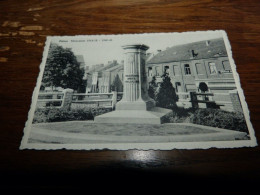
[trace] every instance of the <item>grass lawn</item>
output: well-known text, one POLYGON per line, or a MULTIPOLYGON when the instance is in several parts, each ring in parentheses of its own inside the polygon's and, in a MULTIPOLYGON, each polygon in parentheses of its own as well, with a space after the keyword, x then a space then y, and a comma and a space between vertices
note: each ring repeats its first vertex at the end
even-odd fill
POLYGON ((33 124, 28 142, 29 143, 59 144, 87 144, 110 143, 155 143, 178 142, 187 142, 210 141, 242 140, 249 139, 246 133, 242 132, 228 130, 185 123, 167 123, 158 125, 150 124, 105 124, 95 123, 92 121, 69 121, 67 122, 63 122, 43 123, 33 124))
POLYGON ((81 121, 72 121, 68 122, 44 123, 33 124, 33 127, 44 129, 52 130, 70 133, 80 133, 84 134, 103 135, 110 135, 133 136, 160 136, 181 135, 198 134, 209 133, 213 133, 217 132, 211 129, 206 129, 194 126, 187 126, 179 124, 175 124, 171 123, 158 125, 146 124, 99 124, 91 122, 81 121))

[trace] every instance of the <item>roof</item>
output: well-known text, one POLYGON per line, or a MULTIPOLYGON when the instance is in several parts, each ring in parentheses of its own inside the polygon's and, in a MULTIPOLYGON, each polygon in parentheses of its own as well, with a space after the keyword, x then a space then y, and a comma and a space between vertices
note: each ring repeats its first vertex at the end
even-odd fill
POLYGON ((219 38, 217 39, 207 40, 203 41, 195 42, 187 44, 175 46, 169 48, 165 50, 160 52, 157 54, 146 63, 148 64, 153 64, 171 62, 183 61, 187 60, 196 59, 204 59, 220 57, 225 57, 227 56, 227 52, 225 46, 223 38, 219 38))
POLYGON ((89 74, 93 74, 91 73, 96 72, 101 70, 105 67, 104 66, 103 64, 97 64, 99 65, 95 65, 91 66, 91 68, 87 71, 89 74))
POLYGON ((119 70, 118 71, 124 68, 124 65, 123 64, 119 64, 117 65, 105 70, 105 71, 109 71, 110 72, 115 70, 119 70))
POLYGON ((109 62, 107 65, 92 69, 87 72, 90 74, 92 74, 94 72, 101 72, 106 71, 106 70, 114 67, 118 65, 117 61, 111 61, 113 62, 109 62))

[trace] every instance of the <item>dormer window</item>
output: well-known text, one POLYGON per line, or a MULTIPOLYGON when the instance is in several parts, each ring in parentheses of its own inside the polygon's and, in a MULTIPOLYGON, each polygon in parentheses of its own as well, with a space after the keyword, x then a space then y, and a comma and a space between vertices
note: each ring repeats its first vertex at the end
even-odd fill
POLYGON ((198 54, 197 52, 196 54, 194 50, 191 50, 192 56, 194 58, 198 56, 198 54))

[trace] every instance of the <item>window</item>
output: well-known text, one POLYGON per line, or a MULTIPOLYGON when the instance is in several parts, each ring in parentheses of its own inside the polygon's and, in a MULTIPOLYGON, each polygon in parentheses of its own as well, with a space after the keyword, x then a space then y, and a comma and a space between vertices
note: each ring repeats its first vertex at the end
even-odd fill
POLYGON ((215 63, 211 62, 210 61, 209 66, 210 74, 217 74, 217 69, 215 63))
POLYGON ((173 68, 173 74, 176 75, 180 75, 179 68, 177 65, 174 65, 173 68))
POLYGON ((225 72, 231 72, 231 68, 228 60, 222 62, 223 68, 225 72))
POLYGON ((155 72, 156 76, 160 76, 160 73, 159 68, 161 68, 157 66, 156 68, 155 66, 155 70, 156 74, 155 72))
POLYGON ((148 77, 152 77, 153 76, 152 71, 152 67, 148 67, 148 77))
POLYGON ((195 65, 197 73, 197 74, 201 75, 204 74, 204 70, 202 64, 200 63, 196 63, 195 65))
POLYGON ((180 91, 181 87, 181 83, 180 82, 176 82, 175 85, 176 92, 180 92, 181 90, 180 91))
POLYGON ((184 67, 185 76, 186 75, 191 75, 191 71, 190 66, 189 64, 185 64, 184 67))
POLYGON ((164 73, 170 74, 169 73, 169 66, 164 66, 164 73))

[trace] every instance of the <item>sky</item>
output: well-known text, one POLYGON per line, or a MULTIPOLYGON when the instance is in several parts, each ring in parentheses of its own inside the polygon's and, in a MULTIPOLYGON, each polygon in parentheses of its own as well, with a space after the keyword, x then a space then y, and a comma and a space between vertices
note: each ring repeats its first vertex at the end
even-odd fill
POLYGON ((199 32, 171 33, 138 34, 118 35, 103 35, 69 36, 52 37, 51 42, 56 43, 66 48, 71 48, 75 55, 83 55, 86 66, 91 66, 97 64, 107 64, 108 61, 116 60, 120 63, 123 58, 123 52, 122 46, 129 44, 134 44, 138 43, 147 45, 150 48, 145 52, 149 53, 153 53, 159 50, 164 50, 168 47, 194 42, 213 39, 223 37, 222 31, 201 31, 199 32))

